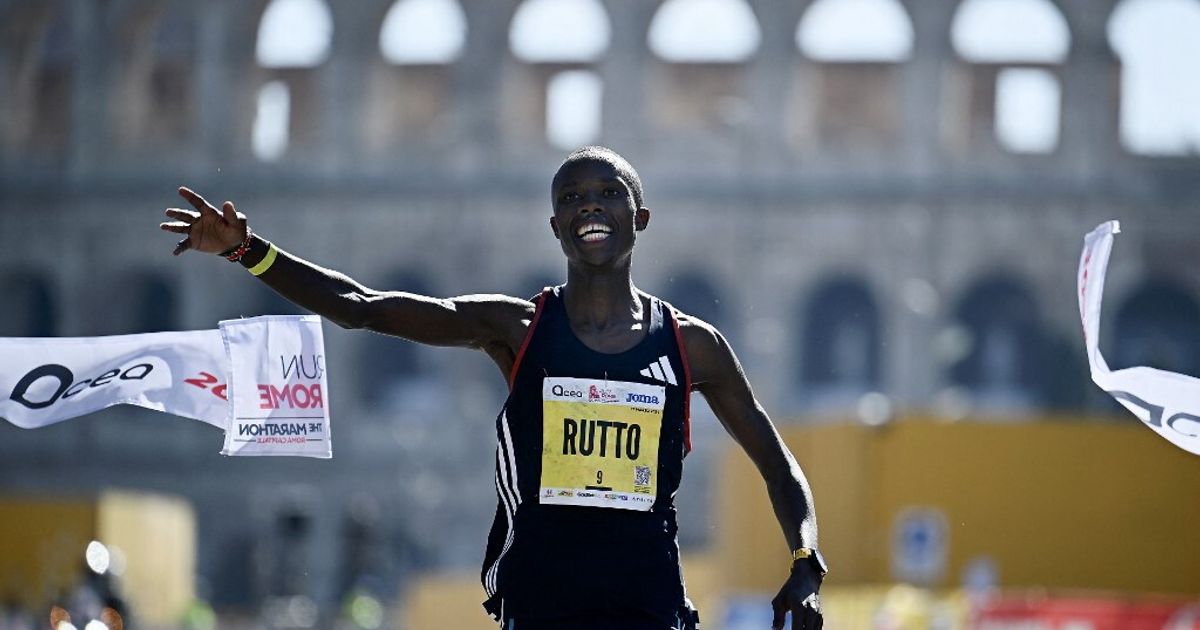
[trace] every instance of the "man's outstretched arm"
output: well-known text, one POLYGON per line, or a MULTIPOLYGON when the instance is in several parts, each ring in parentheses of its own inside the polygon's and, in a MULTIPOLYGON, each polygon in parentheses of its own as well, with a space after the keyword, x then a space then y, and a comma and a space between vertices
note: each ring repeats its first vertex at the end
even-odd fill
MULTIPOLYGON (((339 272, 321 267, 278 249, 273 261, 258 277, 286 299, 347 328, 364 328, 432 345, 474 347, 486 350, 499 360, 508 348, 518 347, 534 308, 530 302, 511 297, 490 295, 441 299, 403 292, 379 291, 368 288, 339 272)), ((220 211, 190 189, 180 188, 179 192, 196 210, 172 208, 165 211, 172 220, 161 224, 163 230, 186 235, 175 247, 176 256, 188 250, 216 254, 233 249, 243 242, 247 230, 245 218, 227 201, 220 211)), ((270 242, 252 235, 249 249, 240 261, 244 267, 253 268, 263 262, 270 250, 270 242)))
MULTIPOLYGON (((680 326, 693 377, 693 385, 704 397, 724 427, 747 454, 763 476, 773 508, 791 550, 817 547, 817 527, 811 491, 804 474, 754 395, 740 363, 725 338, 709 324, 687 316, 681 317, 680 326)), ((791 575, 773 602, 775 628, 782 628, 786 612, 792 612, 794 629, 814 630, 822 627, 822 614, 818 592, 822 577, 809 561, 794 562, 791 575)))

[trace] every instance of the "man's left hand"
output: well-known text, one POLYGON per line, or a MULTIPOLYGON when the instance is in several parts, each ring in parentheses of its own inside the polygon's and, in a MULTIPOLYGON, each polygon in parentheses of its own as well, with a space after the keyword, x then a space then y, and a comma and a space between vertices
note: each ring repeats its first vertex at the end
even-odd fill
POLYGON ((788 579, 772 602, 773 614, 772 630, 780 630, 784 627, 786 615, 789 611, 792 615, 792 630, 820 630, 823 626, 823 614, 821 602, 818 592, 822 579, 810 562, 801 561, 795 564, 788 579))

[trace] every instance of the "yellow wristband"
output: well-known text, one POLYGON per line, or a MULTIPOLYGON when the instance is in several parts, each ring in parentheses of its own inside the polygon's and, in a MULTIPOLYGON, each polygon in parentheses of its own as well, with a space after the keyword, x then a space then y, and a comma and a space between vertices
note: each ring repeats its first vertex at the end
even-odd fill
POLYGON ((259 263, 248 269, 251 274, 255 276, 259 276, 266 272, 273 264, 276 260, 278 253, 276 246, 272 243, 266 255, 259 263))

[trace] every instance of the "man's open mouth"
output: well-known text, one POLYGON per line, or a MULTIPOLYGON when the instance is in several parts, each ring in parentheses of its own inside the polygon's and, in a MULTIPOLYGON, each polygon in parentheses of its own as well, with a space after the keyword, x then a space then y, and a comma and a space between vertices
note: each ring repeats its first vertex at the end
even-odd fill
POLYGON ((578 228, 576 232, 577 236, 585 242, 594 242, 606 239, 613 232, 612 228, 603 223, 596 221, 589 221, 578 228))

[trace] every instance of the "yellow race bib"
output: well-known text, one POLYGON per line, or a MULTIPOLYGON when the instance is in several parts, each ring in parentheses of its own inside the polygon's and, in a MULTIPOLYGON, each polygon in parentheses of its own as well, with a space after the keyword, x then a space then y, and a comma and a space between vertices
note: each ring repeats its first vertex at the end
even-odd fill
POLYGON ((550 377, 543 380, 543 427, 542 466, 539 499, 540 504, 577 505, 643 511, 650 511, 656 497, 659 443, 665 399, 664 386, 604 380, 550 377))

